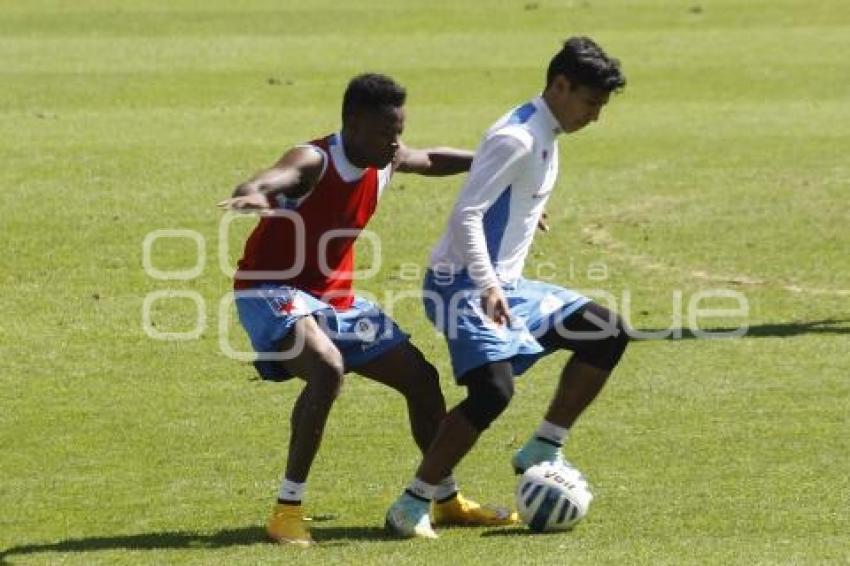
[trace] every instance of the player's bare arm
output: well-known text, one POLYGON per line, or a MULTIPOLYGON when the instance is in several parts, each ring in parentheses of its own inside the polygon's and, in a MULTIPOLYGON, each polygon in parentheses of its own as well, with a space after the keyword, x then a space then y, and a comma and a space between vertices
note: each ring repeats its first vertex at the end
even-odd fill
POLYGON ((471 166, 474 152, 466 150, 444 147, 425 149, 408 148, 401 143, 394 160, 394 166, 396 171, 407 173, 415 173, 430 176, 444 176, 467 172, 471 166))
POLYGON ((273 166, 258 173, 235 188, 231 197, 218 203, 219 207, 235 210, 265 210, 271 208, 270 198, 280 194, 293 197, 297 197, 307 193, 313 187, 320 177, 324 160, 319 152, 304 146, 291 149, 280 158, 273 166))

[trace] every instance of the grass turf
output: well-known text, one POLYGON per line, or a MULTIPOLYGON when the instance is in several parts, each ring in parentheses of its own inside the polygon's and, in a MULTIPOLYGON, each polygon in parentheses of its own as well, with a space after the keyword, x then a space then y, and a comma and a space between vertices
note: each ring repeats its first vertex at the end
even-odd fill
MULTIPOLYGON (((848 555, 848 337, 850 333, 848 164, 850 11, 844 2, 615 1, 345 2, 104 2, 14 2, 0 1, 0 152, 3 156, 0 333, 0 559, 12 563, 429 563, 450 558, 463 563, 846 563, 848 555), (729 289, 743 293, 749 305, 747 338, 732 340, 653 340, 634 343, 600 399, 577 426, 568 451, 595 486, 597 497, 587 521, 570 534, 537 536, 520 529, 448 529, 438 543, 387 540, 380 529, 385 509, 415 469, 418 457, 407 431, 403 403, 392 392, 353 376, 333 412, 307 493, 320 546, 305 552, 262 543, 262 526, 282 468, 289 410, 299 386, 257 383, 249 366, 220 355, 218 306, 230 287, 219 267, 218 201, 241 179, 275 159, 286 147, 337 128, 340 96, 348 77, 367 69, 390 73, 409 87, 407 144, 473 147, 491 120, 540 89, 544 66, 564 36, 589 33, 623 61, 630 83, 593 128, 561 141, 562 175, 549 207, 553 231, 536 240, 528 272, 543 269, 564 286, 610 291, 638 328, 659 330, 686 324, 690 301, 700 290, 729 289), (203 274, 190 281, 155 281, 142 270, 144 236, 158 229, 194 229, 206 242, 203 274), (198 340, 166 342, 149 339, 140 323, 144 296, 163 289, 197 292, 208 321, 198 340)), ((459 179, 396 178, 370 228, 383 236, 380 273, 358 287, 379 296, 418 289, 417 276, 453 202, 459 179)), ((540 418, 563 358, 552 357, 521 379, 516 400, 456 472, 465 492, 479 499, 510 502, 514 485, 507 459, 540 418)), ((412 300, 392 312, 440 371, 450 404, 463 394, 451 382, 445 347, 412 300)), ((157 304, 151 319, 160 331, 190 331, 196 318, 192 302, 176 299, 157 304)), ((186 269, 196 262, 193 242, 160 239, 152 250, 158 269, 186 269)), ((237 251, 250 223, 236 222, 227 242, 237 251)), ((740 317, 707 320, 713 327, 735 327, 740 317)), ((244 337, 230 324, 234 346, 246 348, 244 337)))

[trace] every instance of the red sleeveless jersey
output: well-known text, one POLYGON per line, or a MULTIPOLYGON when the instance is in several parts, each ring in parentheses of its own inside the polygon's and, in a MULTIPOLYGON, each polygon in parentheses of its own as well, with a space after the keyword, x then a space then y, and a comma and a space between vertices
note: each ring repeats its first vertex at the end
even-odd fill
POLYGON ((343 167, 353 168, 345 158, 338 133, 309 143, 324 153, 324 170, 320 179, 309 193, 297 199, 289 199, 281 195, 270 199, 271 207, 289 209, 297 218, 283 217, 263 217, 248 239, 235 276, 234 288, 245 289, 269 282, 285 284, 309 293, 339 310, 346 310, 353 304, 352 275, 354 268, 354 244, 357 237, 374 213, 382 187, 381 172, 372 166, 362 171, 362 177, 347 182, 339 170, 343 167), (292 269, 299 265, 302 259, 304 264, 300 269, 292 269))

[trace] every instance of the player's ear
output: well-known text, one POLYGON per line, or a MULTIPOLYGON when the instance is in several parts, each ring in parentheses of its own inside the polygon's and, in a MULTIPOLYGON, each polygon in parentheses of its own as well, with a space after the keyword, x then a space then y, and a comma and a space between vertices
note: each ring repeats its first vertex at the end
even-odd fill
POLYGON ((572 90, 572 86, 570 81, 564 74, 559 74, 554 77, 553 84, 553 88, 554 86, 559 94, 563 95, 567 93, 572 90))
POLYGON ((570 81, 562 74, 556 74, 551 80, 547 86, 546 91, 559 98, 563 97, 567 93, 569 92, 570 86, 570 81))

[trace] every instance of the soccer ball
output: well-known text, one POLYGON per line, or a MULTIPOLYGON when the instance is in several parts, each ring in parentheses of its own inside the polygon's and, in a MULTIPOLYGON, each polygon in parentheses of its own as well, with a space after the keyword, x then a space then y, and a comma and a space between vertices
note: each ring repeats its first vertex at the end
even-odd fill
POLYGON ((538 532, 569 530, 587 514, 593 496, 586 481, 579 471, 574 468, 558 463, 547 462, 530 467, 523 474, 518 484, 516 492, 516 503, 519 515, 531 530, 538 532))

